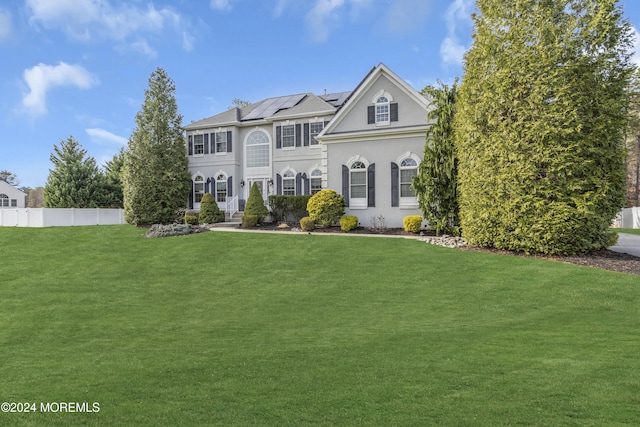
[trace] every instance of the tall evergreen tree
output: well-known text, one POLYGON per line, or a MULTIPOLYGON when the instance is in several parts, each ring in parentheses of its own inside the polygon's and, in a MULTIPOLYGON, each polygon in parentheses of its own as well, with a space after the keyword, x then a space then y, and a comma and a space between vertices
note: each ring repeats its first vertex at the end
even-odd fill
POLYGON ((122 148, 115 154, 111 160, 106 162, 104 169, 104 173, 105 183, 104 182, 105 200, 106 204, 110 207, 117 208, 123 208, 122 171, 124 165, 125 155, 125 150, 122 148))
POLYGON ((158 68, 151 74, 142 109, 136 114, 136 127, 129 141, 122 174, 125 216, 127 222, 137 224, 169 223, 175 219, 177 210, 186 206, 190 189, 190 180, 185 142, 181 125, 183 117, 179 112, 175 96, 175 84, 162 68, 158 68))
POLYGON ((439 87, 428 86, 423 89, 422 93, 432 100, 432 107, 427 118, 434 121, 427 132, 423 159, 419 167, 418 174, 413 180, 413 184, 421 211, 431 227, 440 235, 440 232, 457 234, 459 227, 459 213, 457 189, 457 172, 458 162, 455 150, 453 134, 453 123, 455 114, 458 85, 456 80, 451 87, 439 81, 439 87))
POLYGON ((626 120, 625 91, 632 68, 629 55, 632 38, 629 23, 623 19, 617 0, 521 0, 510 2, 499 0, 477 0, 478 14, 474 15, 473 45, 467 54, 456 117, 456 141, 459 163, 460 214, 463 236, 472 244, 519 251, 563 254, 585 252, 605 247, 613 242, 609 226, 625 201, 625 183, 623 134, 626 120))
POLYGON ((626 131, 626 144, 628 157, 626 161, 627 171, 627 206, 631 207, 636 206, 640 206, 640 69, 636 68, 628 88, 629 105, 628 114, 629 118, 626 131))
POLYGON ((54 152, 49 156, 54 168, 49 173, 44 190, 44 206, 51 208, 91 208, 103 206, 103 180, 94 158, 87 155, 87 151, 82 148, 79 142, 71 136, 65 141, 61 141, 60 147, 54 145, 54 152))

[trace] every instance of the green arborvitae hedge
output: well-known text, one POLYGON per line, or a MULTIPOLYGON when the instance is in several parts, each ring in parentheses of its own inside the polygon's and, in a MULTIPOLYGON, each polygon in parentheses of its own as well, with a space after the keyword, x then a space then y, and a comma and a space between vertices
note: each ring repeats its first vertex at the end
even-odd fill
POLYGON ((629 25, 623 21, 614 1, 586 0, 582 2, 557 2, 478 0, 478 12, 474 17, 474 42, 466 57, 464 78, 460 89, 455 122, 456 147, 459 159, 460 218, 463 236, 470 244, 516 251, 556 254, 582 253, 606 247, 613 242, 608 227, 624 202, 625 175, 623 163, 623 131, 625 123, 625 90, 630 72, 628 54, 624 53, 629 46, 629 25))
POLYGON ((246 204, 244 214, 247 215, 255 215, 258 219, 259 224, 269 215, 269 209, 265 206, 260 189, 258 188, 257 183, 253 183, 246 204))
POLYGON ((209 193, 205 193, 201 200, 200 209, 198 217, 199 224, 212 224, 224 221, 225 217, 224 213, 219 209, 218 205, 213 196, 209 193))

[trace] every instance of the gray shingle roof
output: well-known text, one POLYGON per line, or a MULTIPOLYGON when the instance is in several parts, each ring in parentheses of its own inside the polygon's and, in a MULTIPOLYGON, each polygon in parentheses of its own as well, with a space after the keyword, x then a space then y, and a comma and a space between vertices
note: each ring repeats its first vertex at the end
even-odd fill
POLYGON ((341 92, 318 96, 308 93, 269 98, 242 108, 235 107, 218 114, 189 124, 184 127, 188 130, 193 129, 231 125, 237 125, 244 122, 275 118, 283 118, 291 116, 335 113, 346 101, 352 92, 341 92))

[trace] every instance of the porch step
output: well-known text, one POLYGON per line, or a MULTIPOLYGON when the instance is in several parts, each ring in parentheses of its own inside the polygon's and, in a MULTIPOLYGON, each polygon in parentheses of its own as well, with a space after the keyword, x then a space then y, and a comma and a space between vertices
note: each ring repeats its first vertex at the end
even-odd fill
POLYGON ((228 222, 234 222, 241 223, 241 219, 244 214, 244 212, 242 211, 238 211, 240 212, 237 212, 231 216, 230 217, 228 212, 225 212, 225 223, 228 222))

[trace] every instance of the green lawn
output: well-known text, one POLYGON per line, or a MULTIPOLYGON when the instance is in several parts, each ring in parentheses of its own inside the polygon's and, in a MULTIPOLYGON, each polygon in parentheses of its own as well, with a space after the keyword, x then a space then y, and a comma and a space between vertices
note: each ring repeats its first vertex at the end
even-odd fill
POLYGON ((339 236, 212 232, 175 238, 143 239, 141 230, 128 225, 38 229, 0 228, 0 402, 99 402, 99 413, 0 413, 0 425, 30 426, 109 425, 219 425, 278 426, 331 425, 572 426, 635 425, 640 423, 640 283, 639 277, 544 260, 438 248, 416 240, 339 236))
POLYGON ((620 233, 635 234, 640 234, 640 229, 616 228, 611 228, 616 232, 620 233))

